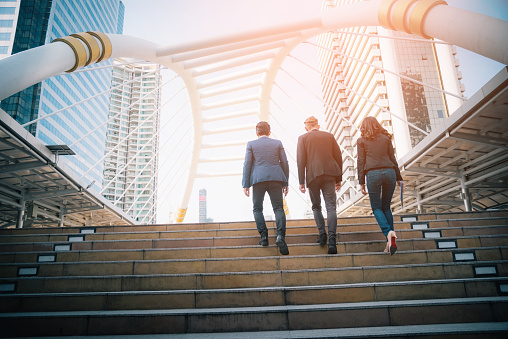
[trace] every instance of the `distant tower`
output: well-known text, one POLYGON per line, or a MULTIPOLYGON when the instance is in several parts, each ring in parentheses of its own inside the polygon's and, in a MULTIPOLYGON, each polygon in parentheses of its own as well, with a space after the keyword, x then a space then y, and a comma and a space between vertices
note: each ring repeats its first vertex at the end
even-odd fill
POLYGON ((199 222, 202 223, 213 222, 213 218, 207 218, 207 192, 205 188, 199 190, 199 222))
POLYGON ((199 190, 199 222, 202 223, 206 222, 206 200, 207 192, 205 188, 199 190))

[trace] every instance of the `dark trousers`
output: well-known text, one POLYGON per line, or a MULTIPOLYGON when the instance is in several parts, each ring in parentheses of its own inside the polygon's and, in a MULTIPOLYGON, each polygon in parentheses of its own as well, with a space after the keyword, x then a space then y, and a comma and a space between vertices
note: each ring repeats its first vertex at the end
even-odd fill
POLYGON ((263 213, 263 204, 265 193, 268 192, 275 216, 277 229, 277 235, 285 236, 286 230, 286 218, 283 206, 283 201, 282 182, 278 181, 265 181, 253 185, 253 212, 258 232, 261 234, 268 232, 263 213))
POLYGON ((396 173, 394 169, 390 168, 383 169, 371 170, 366 174, 366 179, 370 202, 373 213, 385 237, 387 237, 389 232, 394 230, 393 221, 393 216, 391 210, 391 202, 396 184, 396 173))
POLYGON ((327 213, 328 239, 336 239, 337 216, 336 207, 336 203, 335 178, 327 175, 321 175, 312 181, 308 186, 309 193, 312 205, 312 209, 315 221, 320 234, 326 234, 325 224, 321 208, 321 199, 320 195, 322 192, 327 213))

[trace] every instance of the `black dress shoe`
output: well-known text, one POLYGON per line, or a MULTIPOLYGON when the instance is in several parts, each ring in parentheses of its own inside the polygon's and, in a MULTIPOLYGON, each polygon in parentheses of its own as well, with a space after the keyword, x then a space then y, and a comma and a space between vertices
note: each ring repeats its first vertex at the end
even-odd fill
POLYGON ((279 248, 280 253, 283 255, 288 255, 289 253, 289 252, 284 236, 278 235, 276 239, 276 244, 279 248))
POLYGON ((328 249, 328 254, 337 254, 337 249, 336 245, 329 244, 328 249))
POLYGON ((328 254, 337 254, 336 239, 329 239, 328 254))
POLYGON ((321 245, 326 245, 327 241, 327 237, 326 233, 322 233, 324 234, 320 234, 317 242, 318 243, 321 245))
POLYGON ((261 236, 261 240, 259 241, 259 245, 265 247, 269 245, 268 238, 267 234, 262 234, 261 236))

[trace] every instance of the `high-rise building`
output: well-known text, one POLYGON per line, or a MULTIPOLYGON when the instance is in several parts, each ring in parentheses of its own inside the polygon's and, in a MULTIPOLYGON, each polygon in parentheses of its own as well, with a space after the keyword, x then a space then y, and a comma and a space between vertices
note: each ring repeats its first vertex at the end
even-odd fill
POLYGON ((207 190, 203 188, 199 190, 199 221, 200 223, 204 223, 213 222, 213 218, 208 218, 207 215, 207 190))
MULTIPOLYGON (((69 145, 78 156, 69 157, 68 165, 75 174, 80 177, 86 174, 85 181, 91 182, 91 189, 99 191, 102 186, 103 164, 102 160, 105 152, 106 124, 109 108, 109 92, 67 109, 64 108, 110 89, 111 81, 111 69, 104 68, 92 71, 67 74, 53 77, 26 89, 2 101, 0 106, 19 123, 24 124, 59 110, 63 111, 27 126, 28 130, 46 144, 69 145)), ((13 54, 48 43, 57 38, 80 32, 99 31, 106 33, 122 33, 124 5, 120 0, 77 1, 71 0, 21 0, 12 50, 13 54)), ((2 0, 1 4, 11 2, 2 0)))
MULTIPOLYGON (((394 135, 394 146, 398 159, 404 155, 421 141, 425 134, 411 126, 411 124, 428 133, 435 127, 439 125, 461 105, 461 100, 435 89, 436 88, 461 96, 464 89, 460 82, 461 75, 457 68, 459 64, 455 58, 456 50, 452 46, 420 41, 424 38, 375 26, 364 26, 345 29, 321 35, 317 41, 320 46, 319 59, 320 69, 323 74, 322 83, 325 105, 326 128, 335 136, 343 151, 343 178, 346 182, 338 199, 339 214, 357 192, 356 141, 360 137, 359 126, 365 116, 375 116, 386 129, 394 135), (421 83, 413 82, 406 78, 415 79, 421 83)), ((323 10, 356 2, 359 0, 329 0, 324 2, 323 10)))
POLYGON ((156 223, 155 217, 157 197, 157 178, 160 106, 161 98, 161 77, 160 66, 156 64, 141 64, 137 63, 125 64, 125 60, 115 60, 111 85, 112 89, 107 130, 106 156, 104 166, 103 195, 125 211, 136 220, 142 223, 156 223))
POLYGON ((12 49, 14 41, 15 34, 18 17, 19 8, 21 0, 1 0, 0 3, 0 60, 8 56, 12 53, 12 49))

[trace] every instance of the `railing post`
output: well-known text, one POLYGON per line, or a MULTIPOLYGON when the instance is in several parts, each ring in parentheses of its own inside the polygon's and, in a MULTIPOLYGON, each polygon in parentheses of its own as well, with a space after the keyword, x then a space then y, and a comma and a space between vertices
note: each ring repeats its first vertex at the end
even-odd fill
POLYGON ((423 206, 421 202, 422 198, 421 194, 419 189, 416 190, 417 208, 417 212, 418 214, 422 214, 425 213, 424 207, 423 206))
POLYGON ((464 170, 462 170, 460 174, 461 192, 461 198, 463 199, 466 212, 471 212, 472 210, 471 197, 467 184, 466 186, 466 178, 464 174, 464 170))
POLYGON ((23 228, 24 217, 25 213, 25 199, 24 192, 21 192, 21 195, 19 203, 20 206, 18 211, 18 215, 17 219, 16 228, 23 228))
POLYGON ((59 219, 60 217, 59 223, 59 227, 64 227, 64 218, 66 210, 67 209, 63 206, 60 207, 59 219))

